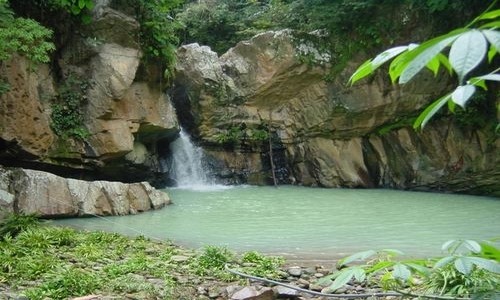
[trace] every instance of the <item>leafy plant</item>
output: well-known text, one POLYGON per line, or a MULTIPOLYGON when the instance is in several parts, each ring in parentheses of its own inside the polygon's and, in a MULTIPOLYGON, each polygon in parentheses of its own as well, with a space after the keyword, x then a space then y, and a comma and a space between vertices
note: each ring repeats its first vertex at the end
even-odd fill
POLYGON ((148 270, 150 261, 144 254, 138 253, 129 259, 125 261, 109 265, 105 269, 106 274, 110 277, 114 278, 128 274, 143 271, 148 270))
POLYGON ((260 142, 268 140, 269 136, 267 129, 263 128, 265 126, 261 125, 257 129, 247 128, 245 124, 242 124, 238 126, 232 126, 227 130, 214 136, 217 143, 222 144, 237 144, 245 142, 260 142))
POLYGON ((88 137, 89 133, 83 124, 83 115, 81 107, 87 101, 86 92, 89 86, 88 82, 80 80, 73 76, 69 76, 60 88, 56 103, 52 104, 51 125, 56 134, 67 137, 74 137, 84 139, 88 137))
POLYGON ((322 279, 323 281, 332 280, 330 289, 335 290, 354 280, 361 282, 378 278, 374 275, 380 276, 379 284, 386 290, 401 290, 409 287, 420 293, 403 292, 401 293, 419 296, 421 292, 428 294, 429 292, 441 295, 466 296, 484 296, 494 294, 500 286, 500 265, 498 261, 490 259, 493 257, 498 258, 500 251, 490 243, 481 243, 471 240, 452 240, 443 244, 442 250, 447 251, 449 255, 438 259, 410 260, 395 260, 394 258, 402 253, 396 250, 383 250, 379 251, 369 250, 354 254, 339 261, 337 267, 344 267, 351 263, 361 261, 365 263, 350 266, 322 279), (414 281, 415 277, 421 280, 414 281))
POLYGON ((25 230, 38 226, 40 222, 36 214, 9 213, 8 213, 3 220, 0 221, 0 241, 8 237, 12 238, 15 237, 25 230))
MULTIPOLYGON (((481 76, 471 76, 472 72, 486 59, 491 63, 496 54, 500 51, 500 33, 497 29, 500 18, 500 10, 487 10, 465 27, 450 32, 427 41, 419 45, 415 44, 393 47, 366 61, 353 73, 349 80, 351 84, 371 74, 382 65, 392 59, 389 69, 389 74, 392 81, 401 84, 407 83, 426 67, 433 72, 436 77, 439 73, 440 67, 446 68, 450 73, 454 72, 458 80, 458 85, 454 91, 436 100, 421 113, 414 123, 414 128, 424 128, 428 121, 446 104, 451 111, 455 112, 455 106, 458 105, 464 108, 476 91, 478 87, 487 90, 486 81, 500 81, 499 68, 481 76), (446 57, 442 52, 449 47, 449 51, 446 57)), ((496 4, 496 0, 491 3, 490 8, 496 4)))
POLYGON ((46 63, 50 61, 49 53, 55 50, 55 46, 50 40, 53 34, 52 30, 48 29, 32 19, 20 18, 16 18, 5 0, 0 1, 0 61, 9 59, 13 53, 18 53, 25 56, 34 63, 46 63))
POLYGON ((283 275, 278 271, 280 266, 284 263, 284 259, 281 257, 272 257, 263 255, 255 251, 250 251, 245 253, 244 253, 241 260, 243 264, 248 263, 251 265, 244 267, 244 271, 249 274, 256 276, 270 278, 279 278, 283 275))
POLYGON ((220 276, 226 264, 230 262, 234 259, 234 255, 228 249, 224 247, 210 246, 205 246, 202 253, 195 258, 191 263, 191 266, 194 270, 196 274, 201 275, 207 275, 211 274, 220 276))
POLYGON ((179 41, 175 32, 180 25, 170 14, 172 10, 182 4, 185 0, 159 0, 155 1, 141 0, 123 0, 123 3, 133 8, 135 12, 135 16, 141 25, 141 29, 139 41, 146 55, 146 57, 154 62, 160 62, 165 68, 164 77, 168 79, 172 78, 176 58, 175 53, 179 41))
POLYGON ((83 296, 91 293, 100 287, 104 283, 94 274, 78 268, 68 268, 56 274, 40 287, 28 290, 25 294, 31 299, 65 299, 72 296, 83 296))
POLYGON ((57 8, 61 8, 76 16, 79 15, 84 23, 90 23, 91 19, 90 11, 94 8, 94 0, 50 0, 51 4, 57 8))

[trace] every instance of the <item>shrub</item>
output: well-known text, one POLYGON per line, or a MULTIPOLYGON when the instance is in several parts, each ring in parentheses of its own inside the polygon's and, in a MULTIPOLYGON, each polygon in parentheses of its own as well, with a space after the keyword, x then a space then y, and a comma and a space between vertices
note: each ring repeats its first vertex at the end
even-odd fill
POLYGON ((35 214, 23 214, 9 213, 5 218, 5 219, 0 222, 0 240, 4 240, 7 236, 11 237, 15 237, 26 229, 38 226, 40 222, 35 214))

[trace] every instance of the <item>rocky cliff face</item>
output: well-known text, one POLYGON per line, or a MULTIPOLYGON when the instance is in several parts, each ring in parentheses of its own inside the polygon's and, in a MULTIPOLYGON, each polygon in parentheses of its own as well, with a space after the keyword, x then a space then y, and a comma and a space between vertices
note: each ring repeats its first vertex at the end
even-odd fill
POLYGON ((206 148, 217 176, 231 182, 270 183, 270 170, 268 137, 271 136, 274 161, 281 181, 312 186, 337 187, 386 187, 431 190, 454 191, 500 195, 499 140, 491 129, 467 129, 451 119, 442 118, 433 122, 422 132, 415 132, 411 127, 411 121, 422 107, 445 92, 447 88, 447 79, 443 76, 435 78, 425 73, 412 83, 402 87, 394 86, 381 74, 366 82, 352 87, 346 87, 347 78, 358 64, 354 62, 332 80, 324 80, 330 68, 328 53, 321 53, 305 39, 296 38, 288 31, 262 33, 248 41, 241 42, 219 58, 207 47, 194 44, 181 47, 178 52, 177 76, 173 96, 177 109, 182 112, 181 122, 195 134, 206 148))
POLYGON ((126 181, 149 180, 161 179, 165 175, 160 163, 157 148, 158 142, 171 140, 178 132, 177 118, 169 98, 164 92, 160 81, 162 70, 155 66, 146 64, 142 59, 142 54, 137 41, 139 25, 135 19, 107 6, 105 2, 96 4, 91 25, 72 35, 57 52, 54 66, 41 65, 34 68, 20 56, 0 64, 0 71, 10 86, 10 90, 0 96, 0 164, 25 166, 52 170, 66 176, 86 176, 126 181), (65 123, 57 125, 65 130, 77 119, 81 117, 81 126, 72 129, 73 133, 56 132, 52 115, 57 107, 66 118, 65 123), (74 116, 68 114, 69 108, 73 109, 74 116))
POLYGON ((103 215, 121 215, 132 214, 162 207, 170 202, 168 195, 155 189, 147 182, 128 184, 118 182, 96 181, 91 182, 60 177, 46 172, 16 168, 12 169, 6 169, 0 166, 0 215, 6 212, 22 212, 27 214, 34 213, 43 217, 61 217, 103 215))

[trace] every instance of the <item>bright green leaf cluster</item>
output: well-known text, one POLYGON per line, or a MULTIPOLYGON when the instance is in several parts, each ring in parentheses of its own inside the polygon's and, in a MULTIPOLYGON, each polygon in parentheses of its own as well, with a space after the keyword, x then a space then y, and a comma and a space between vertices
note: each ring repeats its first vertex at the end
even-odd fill
POLYGON ((368 60, 359 67, 348 80, 352 85, 359 80, 368 76, 385 63, 393 59, 389 66, 389 74, 393 83, 405 84, 415 77, 422 69, 427 68, 437 75, 441 66, 445 67, 450 73, 454 72, 458 79, 458 86, 454 91, 440 98, 427 107, 415 121, 414 128, 423 128, 432 117, 447 103, 452 112, 456 104, 464 108, 476 91, 476 87, 480 87, 486 90, 485 81, 500 81, 499 68, 483 76, 468 78, 469 74, 479 66, 486 58, 491 63, 495 55, 500 52, 500 33, 497 29, 500 24, 500 9, 481 14, 472 24, 485 23, 475 28, 462 28, 432 39, 419 45, 413 44, 391 48, 368 60), (447 56, 442 53, 448 47, 450 48, 447 56))
MULTIPOLYGON (((330 290, 335 291, 354 279, 359 282, 379 278, 381 286, 387 289, 399 289, 409 286, 418 292, 425 291, 426 295, 431 291, 437 293, 458 296, 485 295, 490 294, 500 287, 500 249, 496 248, 492 243, 486 242, 479 243, 472 240, 452 240, 443 244, 442 249, 450 254, 439 259, 427 260, 414 259, 410 260, 394 260, 396 256, 404 254, 399 251, 391 249, 387 249, 379 251, 369 250, 357 253, 340 260, 338 266, 341 270, 329 276, 322 278, 322 283, 330 281, 330 290), (356 262, 353 266, 346 267, 347 265, 356 262), (415 278, 420 279, 415 282, 415 278)), ((411 294, 416 297, 420 294, 411 294)))
MULTIPOLYGON (((49 53, 55 50, 55 46, 50 40, 52 37, 53 31, 41 25, 37 22, 31 19, 19 18, 13 18, 12 15, 7 13, 6 15, 0 17, 0 60, 6 60, 10 58, 13 53, 18 53, 25 56, 32 61, 38 63, 46 63, 50 61, 49 53), (5 18, 9 20, 7 23, 5 18)), ((5 3, 3 6, 0 2, 0 11, 9 11, 5 3)))

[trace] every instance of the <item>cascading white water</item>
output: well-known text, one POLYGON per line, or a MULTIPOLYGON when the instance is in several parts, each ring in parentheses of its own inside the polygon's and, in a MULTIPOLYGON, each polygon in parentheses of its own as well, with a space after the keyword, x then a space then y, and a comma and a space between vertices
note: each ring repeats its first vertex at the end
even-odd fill
POLYGON ((170 144, 171 158, 171 176, 176 182, 178 187, 197 189, 203 189, 214 184, 203 167, 203 150, 192 143, 188 134, 181 127, 180 136, 175 141, 170 144))

